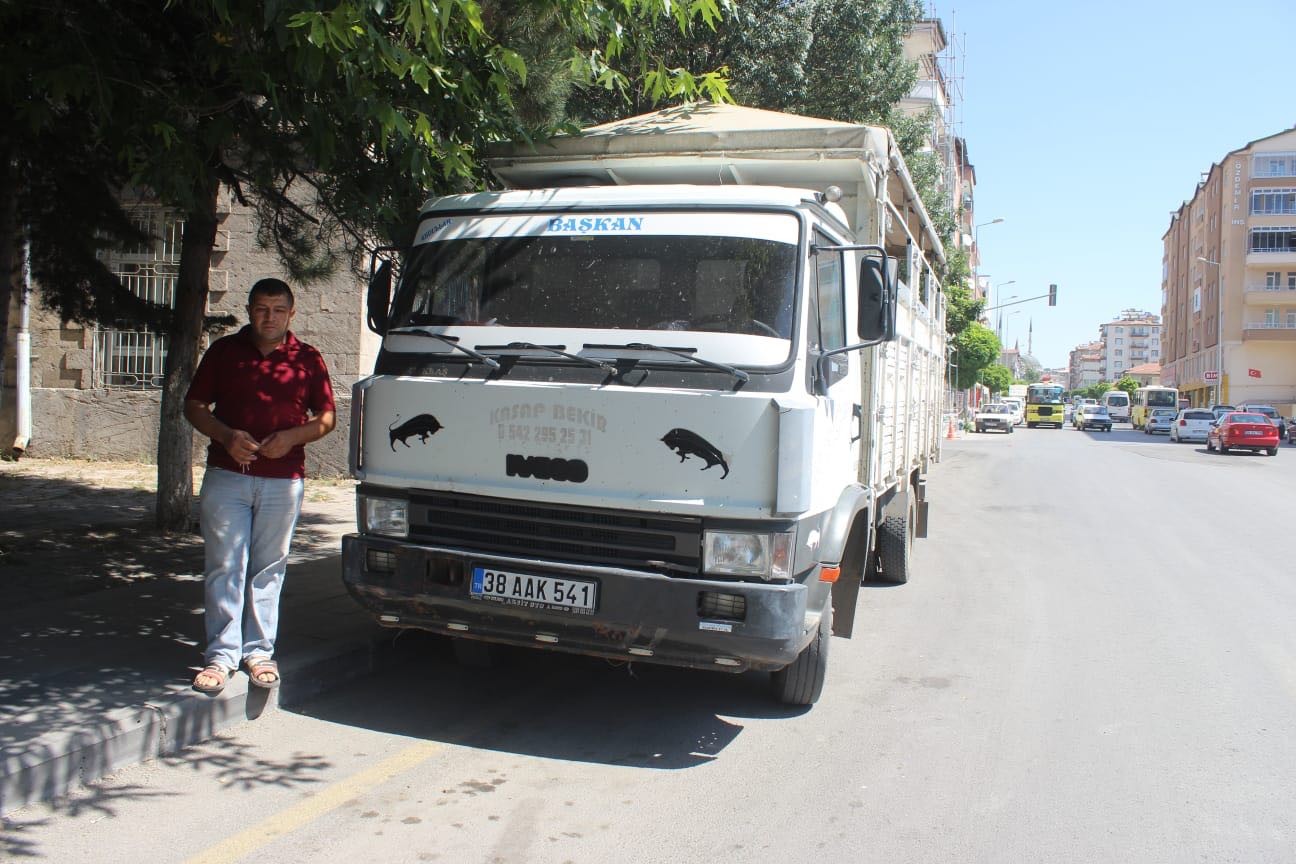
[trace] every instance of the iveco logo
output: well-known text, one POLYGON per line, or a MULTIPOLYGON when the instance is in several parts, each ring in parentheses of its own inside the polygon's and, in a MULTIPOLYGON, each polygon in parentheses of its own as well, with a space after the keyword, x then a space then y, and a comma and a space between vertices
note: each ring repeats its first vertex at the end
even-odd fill
POLYGON ((542 457, 530 457, 517 454, 506 454, 506 472, 508 476, 582 483, 587 480, 589 473, 587 464, 583 460, 542 457))

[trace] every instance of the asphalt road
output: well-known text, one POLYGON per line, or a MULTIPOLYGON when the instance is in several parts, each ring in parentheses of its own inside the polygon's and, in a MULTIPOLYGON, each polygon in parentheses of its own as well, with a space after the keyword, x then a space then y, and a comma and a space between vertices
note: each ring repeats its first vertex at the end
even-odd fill
POLYGON ((765 675, 726 676, 510 651, 492 669, 461 668, 443 643, 413 635, 398 642, 402 663, 296 712, 278 711, 173 758, 124 771, 68 802, 11 813, 0 849, 22 860, 76 861, 655 862, 1296 862, 1296 604, 1287 503, 1296 487, 1296 446, 1275 457, 1207 454, 1201 445, 1177 445, 1121 427, 1110 435, 1067 429, 970 436, 950 443, 931 476, 931 538, 918 543, 910 585, 864 589, 857 639, 834 640, 826 694, 811 711, 790 711, 765 699, 765 675))

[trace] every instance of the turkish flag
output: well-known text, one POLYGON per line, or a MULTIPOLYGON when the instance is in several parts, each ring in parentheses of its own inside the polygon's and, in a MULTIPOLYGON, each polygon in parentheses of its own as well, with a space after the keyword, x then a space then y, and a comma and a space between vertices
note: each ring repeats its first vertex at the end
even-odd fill
POLYGON ((1261 371, 1257 369, 1253 368, 1249 368, 1248 373, 1249 377, 1256 378, 1258 379, 1262 377, 1261 371))

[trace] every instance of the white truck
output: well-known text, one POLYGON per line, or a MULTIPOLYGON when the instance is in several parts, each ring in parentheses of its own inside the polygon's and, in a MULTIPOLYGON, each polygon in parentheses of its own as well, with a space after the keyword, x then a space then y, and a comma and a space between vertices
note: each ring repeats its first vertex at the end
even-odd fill
POLYGON ((405 251, 393 297, 393 263, 374 264, 368 299, 369 325, 384 337, 374 373, 354 386, 349 463, 358 485, 358 531, 343 539, 344 581, 352 595, 385 626, 426 630, 458 638, 724 671, 769 670, 777 700, 810 705, 821 695, 831 634, 850 636, 861 579, 908 580, 912 540, 926 534, 925 474, 938 455, 945 347, 944 300, 932 264, 944 254, 888 130, 727 106, 702 106, 647 115, 496 155, 490 167, 507 190, 428 200, 411 250, 405 251))

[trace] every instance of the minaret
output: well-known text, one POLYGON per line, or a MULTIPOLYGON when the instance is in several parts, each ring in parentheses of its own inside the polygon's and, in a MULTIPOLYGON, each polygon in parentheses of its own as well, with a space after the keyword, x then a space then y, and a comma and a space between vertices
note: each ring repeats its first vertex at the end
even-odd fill
POLYGON ((1027 354, 1033 356, 1032 344, 1033 342, 1033 318, 1032 316, 1028 328, 1028 345, 1027 354))

